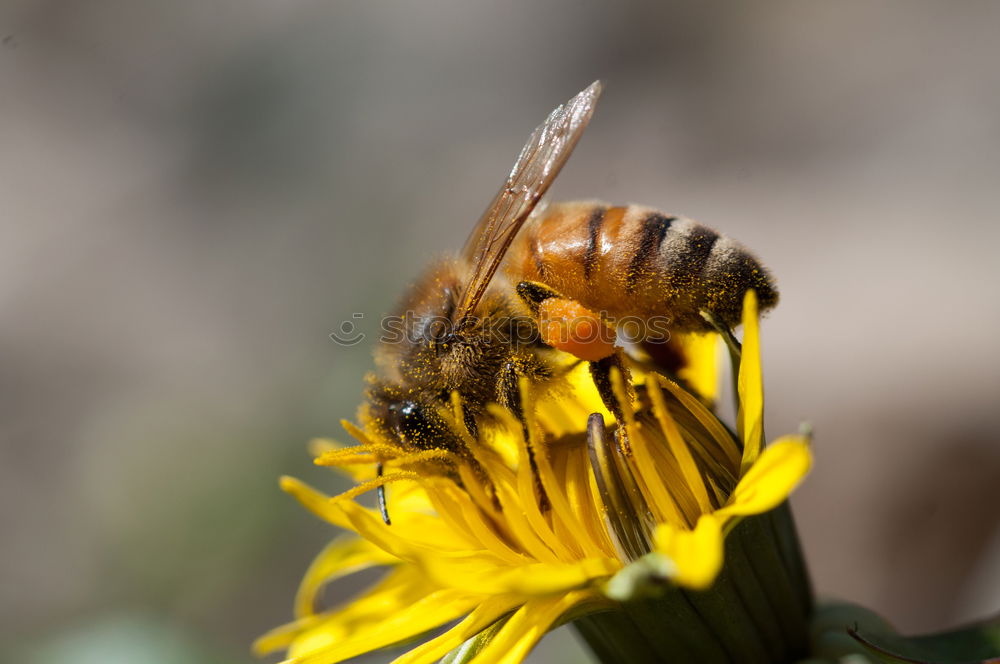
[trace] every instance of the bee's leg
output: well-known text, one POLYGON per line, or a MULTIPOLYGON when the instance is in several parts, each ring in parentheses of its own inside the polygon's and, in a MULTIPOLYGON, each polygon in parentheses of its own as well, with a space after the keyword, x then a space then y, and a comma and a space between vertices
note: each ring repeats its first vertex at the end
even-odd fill
POLYGON ((528 375, 526 363, 522 358, 515 357, 506 361, 501 369, 497 379, 497 398, 501 406, 508 410, 521 422, 526 440, 528 435, 527 423, 524 413, 519 381, 521 376, 528 375))
MULTIPOLYGON (((391 521, 388 513, 385 490, 384 484, 378 486, 376 491, 378 506, 383 520, 386 525, 391 525, 391 521)), ((380 479, 383 475, 383 465, 381 461, 376 464, 376 474, 380 479)))
POLYGON ((498 377, 497 392, 500 405, 508 409, 521 423, 524 440, 527 448, 529 460, 539 497, 539 504, 544 508, 548 506, 548 498, 540 479, 534 450, 531 444, 531 438, 519 384, 522 376, 537 376, 543 373, 542 364, 531 355, 512 358, 505 363, 498 377))
POLYGON ((478 436, 478 424, 473 413, 467 406, 463 406, 463 420, 467 430, 471 437, 475 440, 478 436))
POLYGON ((528 307, 532 311, 533 315, 538 316, 539 310, 539 306, 543 301, 553 298, 562 298, 561 294, 545 285, 538 282, 527 281, 523 281, 517 284, 516 289, 517 294, 528 307))
POLYGON ((510 410, 525 427, 525 433, 527 433, 527 425, 524 413, 520 388, 520 379, 524 377, 535 381, 551 379, 555 373, 554 368, 530 351, 512 356, 501 367, 497 377, 496 397, 500 405, 510 410))
POLYGON ((611 377, 612 368, 617 368, 627 385, 629 373, 622 360, 621 351, 619 350, 612 355, 603 359, 589 363, 591 375, 604 404, 612 414, 618 424, 617 431, 619 438, 619 443, 624 453, 629 454, 631 449, 622 408, 614 392, 611 377))

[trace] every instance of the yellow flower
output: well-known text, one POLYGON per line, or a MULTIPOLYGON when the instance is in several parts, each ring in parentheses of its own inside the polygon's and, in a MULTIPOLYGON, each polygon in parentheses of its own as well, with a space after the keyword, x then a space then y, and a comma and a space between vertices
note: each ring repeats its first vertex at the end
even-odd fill
MULTIPOLYGON (((410 453, 346 424, 361 445, 341 449, 327 443, 316 462, 349 469, 360 483, 357 489, 332 499, 289 477, 281 485, 321 518, 356 535, 335 539, 316 559, 303 580, 295 606, 296 620, 260 638, 254 648, 261 653, 287 647, 289 662, 328 664, 415 638, 459 621, 400 656, 396 663, 435 662, 485 630, 492 630, 470 662, 519 662, 553 626, 589 614, 616 610, 664 585, 698 592, 712 587, 726 561, 726 537, 742 519, 768 512, 781 505, 811 466, 808 440, 789 435, 764 448, 762 388, 756 303, 751 292, 745 302, 743 351, 738 370, 738 436, 734 436, 706 404, 715 398, 717 335, 694 336, 681 340, 688 362, 676 381, 632 361, 627 376, 613 373, 612 382, 623 413, 617 437, 605 431, 603 421, 612 421, 584 367, 571 373, 572 393, 538 394, 522 383, 528 427, 500 408, 490 408, 497 423, 473 440, 459 418, 443 414, 466 441, 468 455, 440 449, 410 453), (373 565, 389 568, 380 583, 337 609, 316 611, 317 598, 326 583, 373 565), (389 483, 392 525, 384 524, 378 512, 352 501, 356 494, 389 483), (387 474, 374 476, 374 463, 384 462, 387 474)), ((456 395, 455 412, 462 412, 456 395)))

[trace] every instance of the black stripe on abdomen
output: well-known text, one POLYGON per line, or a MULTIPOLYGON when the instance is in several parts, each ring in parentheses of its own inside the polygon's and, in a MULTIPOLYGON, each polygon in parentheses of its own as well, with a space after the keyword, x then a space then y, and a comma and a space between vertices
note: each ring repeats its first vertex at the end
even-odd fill
POLYGON ((682 258, 683 271, 695 278, 699 276, 705 268, 712 250, 719 238, 719 234, 710 228, 700 225, 696 225, 688 232, 688 241, 684 256, 682 258))
POLYGON ((671 225, 676 218, 672 216, 665 216, 659 213, 652 213, 643 220, 642 235, 636 254, 631 259, 626 276, 626 291, 630 293, 634 291, 642 275, 642 269, 657 253, 671 225))
POLYGON ((596 207, 589 216, 588 221, 588 242, 583 261, 584 277, 589 280, 593 272, 596 268, 599 256, 601 230, 605 219, 606 208, 602 207, 596 207))

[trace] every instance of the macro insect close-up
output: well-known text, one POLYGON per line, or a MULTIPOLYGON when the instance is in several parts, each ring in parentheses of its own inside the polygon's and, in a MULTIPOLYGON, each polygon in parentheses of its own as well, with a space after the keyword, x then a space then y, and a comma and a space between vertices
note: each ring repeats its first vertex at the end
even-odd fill
MULTIPOLYGON (((297 619, 262 636, 254 646, 262 653, 286 646, 290 662, 335 662, 381 647, 406 644, 433 627, 437 634, 398 657, 394 662, 520 662, 553 624, 569 621, 601 662, 797 662, 923 655, 928 646, 903 640, 875 614, 855 604, 816 601, 786 498, 813 466, 810 428, 768 442, 764 436, 759 317, 779 302, 775 280, 759 260, 736 241, 690 219, 646 207, 589 201, 547 204, 544 197, 591 121, 603 85, 595 82, 555 110, 534 130, 459 254, 437 258, 406 292, 394 316, 384 318, 382 337, 356 426, 344 423, 357 445, 315 442, 316 464, 343 469, 358 483, 331 498, 290 477, 281 486, 319 516, 356 534, 360 540, 335 540, 317 558, 300 588, 297 619), (319 590, 364 559, 396 569, 345 609, 326 608, 319 590), (736 421, 728 424, 719 409, 717 350, 728 347, 736 421), (379 520, 355 498, 375 490, 379 520), (368 605, 390 607, 393 616, 369 614, 368 605)), ((974 634, 968 653, 989 653, 993 627, 974 634)))
POLYGON ((770 0, 759 3, 652 2, 334 2, 93 0, 83 3, 13 0, 0 4, 0 202, 0 519, 3 525, 0 663, 351 664, 974 664, 1000 662, 1000 455, 993 413, 1000 394, 1000 224, 995 223, 1000 155, 1000 2, 770 0))
MULTIPOLYGON (((556 110, 532 133, 503 184, 473 230, 461 254, 435 262, 404 297, 400 313, 408 334, 385 342, 377 353, 381 374, 372 378, 363 419, 388 440, 415 451, 443 447, 460 451, 463 445, 437 413, 448 408, 454 392, 460 399, 464 423, 474 438, 488 403, 498 403, 524 422, 518 382, 523 378, 539 384, 556 383, 576 361, 586 361, 608 410, 618 412, 608 373, 615 364, 626 371, 613 342, 619 320, 637 321, 644 332, 651 328, 650 318, 661 317, 666 333, 662 338, 631 340, 667 346, 670 332, 725 332, 739 324, 745 292, 755 290, 763 311, 777 303, 775 282, 760 262, 738 243, 694 221, 637 205, 616 206, 598 202, 570 202, 547 205, 542 199, 588 125, 603 87, 596 81, 556 110)), ((659 352, 661 360, 683 361, 678 352, 659 352)))

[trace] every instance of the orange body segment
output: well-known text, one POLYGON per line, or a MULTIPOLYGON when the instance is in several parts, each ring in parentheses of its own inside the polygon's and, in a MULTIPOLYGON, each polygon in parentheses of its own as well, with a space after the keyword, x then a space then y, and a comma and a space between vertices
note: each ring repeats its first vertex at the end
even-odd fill
POLYGON ((615 332, 598 314, 574 300, 562 298, 550 298, 539 304, 539 325, 542 341, 548 345, 587 361, 597 361, 610 356, 614 351, 615 332))

